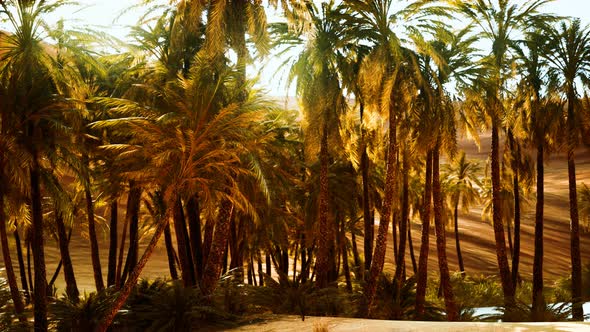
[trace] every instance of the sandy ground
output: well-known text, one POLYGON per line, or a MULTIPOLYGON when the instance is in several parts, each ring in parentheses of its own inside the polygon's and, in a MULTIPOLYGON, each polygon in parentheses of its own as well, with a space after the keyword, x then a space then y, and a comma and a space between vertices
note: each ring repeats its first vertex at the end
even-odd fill
POLYGON ((287 332, 321 331, 338 332, 350 332, 354 331, 361 332, 386 331, 390 332, 399 331, 411 331, 416 332, 427 331, 446 332, 457 331, 466 332, 470 331, 479 332, 490 332, 513 331, 523 332, 542 331, 581 331, 590 331, 590 323, 492 323, 460 322, 455 323, 441 322, 424 322, 392 321, 346 318, 320 317, 306 317, 305 321, 301 321, 300 317, 294 316, 277 316, 273 319, 229 330, 230 331, 287 332))

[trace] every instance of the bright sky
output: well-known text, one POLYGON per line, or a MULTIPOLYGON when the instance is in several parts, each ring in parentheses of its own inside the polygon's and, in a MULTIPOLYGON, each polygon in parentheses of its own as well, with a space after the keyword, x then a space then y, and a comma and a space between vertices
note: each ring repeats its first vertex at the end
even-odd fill
MULTIPOLYGON (((137 10, 130 11, 120 17, 117 17, 126 9, 143 1, 140 0, 78 0, 79 6, 69 6, 61 9, 51 18, 47 20, 51 23, 61 18, 71 22, 72 25, 79 26, 86 26, 94 28, 100 27, 111 34, 119 38, 125 38, 128 31, 127 26, 135 24, 142 12, 137 10)), ((580 17, 584 24, 590 24, 590 1, 586 0, 556 0, 545 7, 545 11, 554 13, 558 15, 580 17)), ((267 87, 272 95, 286 95, 284 82, 277 82, 277 77, 282 75, 275 75, 275 69, 268 68, 261 74, 261 83, 267 87)), ((278 67, 273 62, 268 67, 278 67)), ((165 3, 169 0, 158 0, 165 3)), ((0 24, 0 28, 3 28, 4 24, 0 24)), ((520 0, 523 4, 524 0, 520 0)))

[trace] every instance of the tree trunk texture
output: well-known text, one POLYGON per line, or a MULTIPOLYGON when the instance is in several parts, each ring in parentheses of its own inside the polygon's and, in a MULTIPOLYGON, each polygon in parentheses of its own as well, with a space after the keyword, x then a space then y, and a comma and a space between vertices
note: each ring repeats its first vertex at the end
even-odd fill
MULTIPOLYGON (((6 276, 8 281, 11 296, 16 314, 21 322, 26 321, 26 317, 22 315, 24 311, 24 304, 20 293, 18 289, 18 285, 11 259, 7 233, 6 220, 7 219, 4 208, 4 192, 3 187, 0 186, 0 239, 6 276)), ((2 158, 4 157, 0 155, 0 171, 3 171, 3 163, 2 158)), ((3 174, 0 174, 0 179, 4 180, 3 174)), ((2 186, 4 186, 5 181, 2 181, 2 186)))
POLYGON ((138 230, 139 214, 141 199, 141 188, 130 181, 129 187, 130 186, 127 205, 125 227, 123 233, 123 239, 121 245, 118 270, 120 270, 120 266, 122 259, 122 255, 124 252, 124 242, 126 230, 126 226, 129 225, 129 246, 124 268, 122 272, 121 280, 119 281, 118 285, 124 283, 127 276, 134 268, 137 262, 138 252, 138 230))
POLYGON ((35 331, 47 331, 48 327, 47 314, 47 288, 46 269, 44 251, 43 222, 43 213, 40 183, 40 167, 37 152, 34 150, 32 154, 32 164, 29 170, 30 171, 32 230, 32 240, 31 242, 33 254, 34 274, 34 294, 33 298, 34 310, 34 327, 35 331))
POLYGON ((201 226, 200 209, 198 200, 198 196, 194 193, 188 200, 186 204, 186 208, 189 222, 189 229, 190 235, 191 251, 195 268, 195 272, 196 280, 200 280, 201 276, 203 272, 203 254, 202 243, 201 226))
MULTIPOLYGON (((73 302, 77 303, 79 296, 79 292, 76 281, 73 266, 71 259, 69 248, 69 236, 67 236, 62 214, 56 210, 56 216, 55 220, 57 229, 59 246, 61 261, 63 263, 64 273, 64 277, 66 284, 66 292, 68 296, 73 302)), ((71 236, 71 229, 70 234, 71 236)))
POLYGON ((263 272, 262 257, 259 249, 257 252, 257 267, 258 271, 259 283, 260 286, 264 286, 264 277, 263 272))
POLYGON ((215 224, 214 218, 210 218, 206 220, 204 228, 203 249, 203 267, 205 266, 207 261, 208 261, 209 253, 210 252, 213 240, 213 236, 215 224))
POLYGON ((459 314, 457 309, 451 284, 446 252, 446 243, 445 226, 442 219, 443 207, 443 202, 441 190, 439 163, 439 143, 433 150, 433 188, 434 216, 437 250, 440 276, 448 321, 457 321, 459 318, 459 314))
POLYGON ((181 200, 178 196, 174 202, 173 213, 174 229, 175 229, 178 253, 180 264, 181 276, 185 287, 191 287, 195 285, 194 267, 192 263, 192 258, 190 246, 188 239, 188 234, 181 200))
POLYGON ((462 277, 465 277, 465 271, 461 248, 460 245, 460 240, 458 222, 458 209, 459 201, 460 197, 458 197, 454 207, 454 225, 455 241, 459 267, 462 277))
POLYGON ((168 212, 161 221, 159 219, 158 226, 154 234, 144 253, 135 266, 110 308, 104 312, 106 313, 95 330, 97 332, 106 332, 117 314, 124 304, 133 289, 136 285, 140 275, 148 260, 156 246, 164 230, 168 224, 169 214, 168 212))
MULTIPOLYGON (((28 284, 27 282, 26 269, 24 262, 24 258, 22 250, 21 242, 19 233, 17 228, 15 227, 14 235, 16 246, 18 262, 22 288, 23 288, 25 298, 25 302, 28 304, 30 300, 30 294, 28 284)), ((16 219, 15 222, 16 225, 16 219)))
POLYGON ((399 219, 399 227, 400 239, 399 243, 398 254, 396 257, 396 267, 394 279, 397 284, 397 290, 396 294, 399 296, 404 279, 402 275, 405 267, 405 255, 407 235, 407 228, 409 216, 409 167, 407 149, 404 147, 402 158, 402 187, 401 210, 401 219, 399 219))
POLYGON ((535 220, 535 237, 534 241, 535 245, 534 250, 533 275, 532 304, 532 308, 533 320, 537 321, 542 320, 545 304, 543 293, 543 251, 544 253, 543 229, 544 219, 543 221, 544 205, 544 157, 543 144, 538 142, 537 147, 537 184, 535 220))
POLYGON ((172 237, 169 223, 164 229, 165 245, 166 249, 169 268, 170 273, 171 277, 173 280, 177 280, 178 276, 175 263, 175 254, 173 245, 172 241, 172 237))
POLYGON ((369 270, 371 264, 374 236, 374 220, 371 212, 369 188, 369 159, 365 147, 361 153, 361 170, 363 194, 363 210, 364 232, 364 253, 365 265, 364 270, 369 270))
POLYGON ((348 293, 352 293, 352 285, 350 269, 348 259, 348 252, 346 244, 346 233, 345 220, 343 219, 341 224, 341 228, 340 243, 339 247, 341 250, 341 256, 343 271, 345 277, 346 285, 346 289, 348 293))
POLYGON ((265 262, 266 274, 270 277, 272 277, 272 270, 271 259, 271 255, 268 253, 266 253, 265 258, 265 262))
POLYGON ((574 102, 577 97, 574 90, 570 88, 567 93, 568 103, 567 116, 568 138, 568 172, 570 211, 570 215, 571 221, 570 225, 571 237, 571 254, 572 276, 572 316, 574 320, 583 321, 582 274, 580 244, 579 216, 578 213, 577 188, 574 149, 578 142, 578 132, 576 129, 576 119, 574 106, 574 102))
POLYGON ((408 238, 408 242, 410 254, 412 265, 412 271, 415 276, 417 273, 417 264, 413 243, 411 227, 411 223, 408 219, 408 224, 407 228, 408 232, 407 236, 408 238))
POLYGON ((229 201, 224 200, 221 204, 219 219, 215 228, 214 240, 212 244, 208 259, 203 272, 203 277, 201 281, 201 290, 204 295, 207 296, 211 295, 215 289, 222 270, 224 252, 226 250, 229 234, 230 221, 232 218, 234 206, 229 201))
MULTIPOLYGON (((90 188, 90 176, 86 176, 86 182, 84 190, 85 194, 87 217, 91 251, 91 256, 95 285, 98 292, 102 291, 104 288, 104 283, 102 273, 99 250, 98 242, 95 225, 94 205, 92 195, 90 188)), ((89 166, 88 156, 83 156, 84 163, 87 169, 89 166)))
POLYGON ((429 244, 430 219, 432 195, 432 152, 430 149, 427 154, 425 169, 425 185, 423 201, 422 222, 421 243, 417 277, 416 296, 416 310, 418 319, 425 319, 425 298, 427 283, 429 244))
POLYGON ((116 271, 117 257, 118 235, 118 203, 116 198, 110 203, 110 217, 109 240, 108 270, 107 275, 107 286, 116 286, 116 271))
MULTIPOLYGON (((520 153, 520 146, 515 146, 512 142, 511 150, 515 152, 515 157, 513 161, 512 168, 514 176, 513 175, 514 211, 514 245, 512 255, 512 283, 514 288, 516 288, 518 283, 519 273, 520 249, 520 237, 521 219, 520 196, 520 190, 519 188, 520 184, 519 175, 520 153)), ((509 138, 514 143, 514 139, 511 131, 509 131, 509 138)))
POLYGON ((329 162, 328 139, 328 135, 327 120, 324 121, 322 132, 320 151, 320 177, 319 212, 319 225, 318 252, 316 260, 316 285, 319 289, 327 287, 329 281, 330 265, 330 248, 333 244, 333 234, 331 225, 329 223, 329 215, 328 205, 329 195, 328 174, 329 162))
POLYGON ((497 124, 495 122, 492 126, 492 151, 491 151, 492 177, 493 226, 495 238, 496 251, 501 280, 504 296, 504 300, 506 308, 512 308, 515 304, 515 293, 507 257, 504 227, 502 219, 501 206, 501 186, 499 158, 499 136, 497 124))
POLYGON ((31 250, 32 240, 32 229, 31 229, 27 232, 28 234, 27 238, 26 236, 27 256, 27 271, 29 283, 29 288, 34 297, 34 284, 33 286, 34 279, 32 275, 31 259, 32 255, 31 256, 32 248, 31 250))
POLYGON ((574 151, 572 147, 568 152, 568 171, 569 187, 570 209, 570 214, 571 222, 570 226, 571 234, 571 253, 572 275, 572 315, 574 320, 583 321, 583 315, 582 280, 582 274, 580 244, 580 238, 579 221, 577 201, 577 192, 575 166, 574 151))
POLYGON ((396 153, 397 149, 396 130, 396 120, 393 106, 389 112, 389 121, 388 148, 386 165, 385 196, 382 205, 382 209, 383 213, 380 218, 376 242, 369 275, 365 288, 365 299, 366 303, 362 306, 359 313, 361 317, 369 317, 375 294, 378 279, 383 270, 384 263, 387 246, 387 239, 389 224, 391 221, 393 199, 397 191, 395 178, 396 170, 396 153))
MULTIPOLYGON (((373 251, 374 233, 374 219, 371 210, 371 205, 369 187, 369 164, 370 164, 366 148, 366 132, 363 126, 361 128, 361 141, 362 147, 360 164, 363 190, 362 195, 363 212, 364 232, 364 256, 365 264, 362 272, 367 271, 370 269, 373 251)), ((364 104, 361 100, 360 107, 360 120, 362 126, 364 119, 364 104)), ((359 265, 355 256, 355 265, 359 265)))

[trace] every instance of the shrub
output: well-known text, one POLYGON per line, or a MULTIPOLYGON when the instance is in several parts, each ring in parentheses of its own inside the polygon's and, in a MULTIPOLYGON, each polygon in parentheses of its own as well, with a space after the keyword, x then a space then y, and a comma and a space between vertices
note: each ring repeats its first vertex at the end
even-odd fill
MULTIPOLYGON (((379 319, 402 320, 411 320, 416 318, 415 304, 416 302, 416 278, 413 276, 405 280, 402 284, 398 293, 395 281, 388 274, 382 274, 379 279, 377 295, 375 299, 375 303, 372 312, 372 316, 379 319)), ((444 311, 439 307, 427 301, 425 309, 425 316, 421 319, 430 320, 444 320, 444 311)))
POLYGON ((352 296, 334 285, 323 289, 316 288, 314 283, 310 281, 303 283, 290 280, 286 275, 280 276, 279 282, 265 275, 265 286, 254 289, 251 295, 252 302, 277 314, 296 314, 301 316, 303 321, 306 315, 323 316, 351 316, 354 312, 354 308, 352 300, 352 296))
POLYGON ((199 290, 195 288, 185 288, 181 281, 176 280, 168 282, 157 280, 152 282, 142 281, 137 285, 120 318, 126 328, 130 331, 187 331, 196 326, 204 325, 228 324, 233 320, 233 316, 214 306, 213 302, 203 297, 199 290))
POLYGON ((98 293, 94 292, 89 294, 85 294, 79 299, 74 299, 70 298, 66 295, 52 303, 49 304, 49 318, 51 326, 58 331, 91 331, 95 329, 109 308, 116 295, 113 290, 109 288, 104 291, 98 293))

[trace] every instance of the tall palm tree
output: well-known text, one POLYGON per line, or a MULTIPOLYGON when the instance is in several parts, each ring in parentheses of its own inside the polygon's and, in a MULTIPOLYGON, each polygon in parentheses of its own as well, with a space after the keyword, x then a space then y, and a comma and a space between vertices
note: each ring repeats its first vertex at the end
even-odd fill
POLYGON ((418 1, 406 6, 392 0, 374 0, 370 1, 347 1, 346 5, 350 10, 347 24, 358 28, 357 37, 372 44, 371 50, 364 60, 366 71, 361 88, 362 98, 367 104, 367 108, 371 108, 375 111, 385 113, 388 119, 388 134, 386 156, 385 192, 380 217, 380 221, 373 256, 365 289, 366 304, 361 314, 366 316, 370 311, 375 294, 377 278, 382 271, 384 262, 388 228, 391 221, 393 199, 397 191, 396 182, 397 131, 398 121, 402 112, 406 110, 415 89, 412 84, 412 77, 415 72, 413 56, 411 51, 403 47, 402 35, 398 34, 396 29, 400 22, 405 22, 401 29, 411 30, 412 24, 427 24, 433 19, 433 15, 441 14, 441 10, 428 1, 418 1))
MULTIPOLYGON (((337 19, 337 11, 332 2, 322 4, 320 8, 311 2, 306 2, 305 7, 308 21, 299 23, 303 26, 308 25, 308 30, 303 30, 306 45, 304 49, 297 57, 290 70, 290 81, 296 79, 296 89, 307 124, 306 135, 308 140, 319 140, 319 162, 320 168, 319 185, 319 233, 317 238, 318 252, 316 263, 316 284, 321 288, 326 287, 329 281, 330 251, 334 244, 334 225, 330 222, 329 213, 329 196, 328 171, 333 154, 330 148, 330 142, 339 141, 338 133, 339 117, 347 108, 338 67, 342 57, 342 53, 351 42, 349 35, 337 19)), ((315 150, 310 155, 317 153, 317 144, 309 145, 315 150)))
POLYGON ((464 151, 450 164, 446 166, 445 175, 446 189, 451 197, 451 202, 453 210, 455 241, 459 266, 461 273, 465 274, 464 264, 460 247, 458 219, 459 209, 460 204, 465 211, 468 211, 470 206, 476 203, 479 199, 479 189, 481 185, 479 178, 481 174, 481 167, 477 162, 467 160, 464 151))
POLYGON ((500 177, 499 138, 499 133, 505 112, 504 105, 506 97, 506 82, 510 75, 511 58, 510 47, 513 43, 517 31, 523 31, 537 22, 543 21, 548 15, 539 14, 539 9, 552 0, 528 0, 523 3, 507 0, 482 0, 474 1, 454 0, 450 3, 461 13, 473 22, 480 30, 481 36, 493 44, 492 50, 483 63, 488 71, 485 96, 484 110, 491 123, 492 140, 491 153, 491 171, 493 195, 493 224, 498 264, 506 306, 511 308, 514 304, 515 289, 512 279, 506 251, 506 246, 500 199, 501 181, 500 177))
MULTIPOLYGON (((521 127, 517 131, 529 133, 524 138, 537 151, 536 170, 536 184, 535 235, 535 244, 533 268, 533 297, 532 301, 534 318, 541 319, 541 313, 544 308, 543 287, 543 247, 544 179, 544 154, 549 151, 549 143, 556 127, 560 122, 559 116, 562 112, 556 111, 561 106, 550 100, 550 95, 542 95, 542 89, 546 86, 552 91, 547 73, 547 64, 542 55, 547 51, 545 47, 545 37, 542 30, 528 32, 526 37, 515 49, 518 55, 518 62, 521 67, 521 79, 517 88, 518 93, 515 97, 515 108, 518 118, 515 127, 521 127)), ((519 252, 515 226, 515 244, 513 260, 513 283, 517 281, 518 258, 519 252)), ((551 95, 556 93, 549 91, 551 95)))
POLYGON ((590 71, 590 28, 582 26, 579 18, 569 22, 561 22, 558 27, 549 30, 549 51, 545 52, 545 56, 550 63, 550 71, 558 77, 561 88, 567 102, 566 124, 568 134, 566 139, 567 149, 570 212, 571 250, 572 277, 572 315, 575 320, 583 320, 582 295, 581 263, 578 207, 574 150, 580 140, 579 117, 579 105, 577 80, 581 79, 584 83, 588 82, 590 71))
POLYGON ((57 135, 64 127, 57 125, 64 105, 60 97, 65 91, 64 77, 76 76, 70 65, 61 66, 55 55, 43 41, 48 36, 48 26, 43 19, 66 1, 57 1, 49 3, 42 1, 14 1, 0 2, 0 15, 9 19, 13 33, 5 36, 0 51, 0 78, 7 88, 7 94, 10 99, 3 112, 8 112, 14 119, 9 122, 16 124, 20 144, 28 156, 28 182, 31 207, 32 235, 35 277, 34 309, 35 329, 39 331, 47 330, 46 284, 43 227, 42 192, 42 173, 44 166, 44 156, 52 156, 51 152, 59 144, 57 135))

